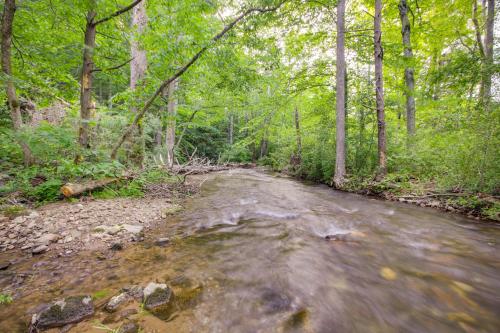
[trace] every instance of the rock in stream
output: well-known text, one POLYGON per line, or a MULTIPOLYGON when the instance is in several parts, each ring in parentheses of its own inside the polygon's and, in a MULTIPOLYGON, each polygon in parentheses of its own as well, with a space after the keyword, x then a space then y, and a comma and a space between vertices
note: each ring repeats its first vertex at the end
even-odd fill
POLYGON ((88 317, 92 316, 94 312, 94 306, 90 296, 71 296, 63 300, 57 301, 49 305, 43 310, 37 314, 33 315, 31 326, 37 329, 45 329, 58 327, 62 327, 66 325, 79 322, 88 317))

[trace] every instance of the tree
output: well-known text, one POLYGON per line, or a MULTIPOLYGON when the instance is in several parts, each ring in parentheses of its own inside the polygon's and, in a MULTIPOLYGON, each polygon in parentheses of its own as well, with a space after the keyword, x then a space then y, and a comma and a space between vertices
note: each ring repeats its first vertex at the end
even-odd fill
POLYGON ((485 33, 484 42, 482 37, 483 31, 478 16, 478 7, 477 0, 473 0, 473 16, 472 20, 474 25, 477 45, 479 50, 481 61, 481 74, 480 97, 480 102, 485 109, 489 111, 491 100, 492 74, 494 69, 493 54, 494 30, 494 12, 495 0, 487 0, 487 6, 485 1, 483 1, 483 12, 486 11, 485 33), (484 7, 485 4, 487 8, 484 7))
POLYGON ((407 127, 408 143, 411 143, 411 138, 415 133, 415 122, 416 112, 414 92, 415 80, 414 81, 413 54, 411 40, 411 31, 410 22, 408 17, 409 7, 407 0, 400 0, 399 6, 399 10, 402 27, 402 31, 401 29, 404 51, 404 56, 406 63, 404 76, 406 88, 405 92, 406 98, 406 121, 407 127))
MULTIPOLYGON (((23 125, 21 113, 20 103, 17 97, 16 89, 12 75, 11 55, 12 35, 13 26, 16 9, 16 5, 15 0, 5 0, 2 22, 2 41, 1 45, 2 59, 2 70, 5 77, 7 98, 14 130, 14 134, 17 135, 23 125)), ((29 166, 32 162, 32 154, 28 145, 20 139, 18 138, 23 154, 23 159, 25 166, 29 166)))
MULTIPOLYGON (((146 0, 144 0, 134 7, 132 11, 132 25, 135 34, 131 41, 131 52, 130 73, 130 88, 133 93, 136 90, 137 86, 145 77, 147 69, 147 57, 146 50, 143 49, 140 42, 140 37, 144 32, 147 26, 146 0)), ((139 124, 136 135, 132 137, 131 143, 132 147, 132 157, 140 164, 142 164, 144 157, 144 143, 142 126, 139 124)), ((132 107, 132 112, 137 112, 136 107, 132 107)))
MULTIPOLYGON (((79 142, 82 147, 86 148, 90 148, 89 137, 89 124, 93 108, 92 97, 92 92, 93 74, 96 70, 94 67, 93 53, 95 48, 96 32, 97 26, 110 20, 115 17, 120 15, 128 11, 133 8, 143 0, 137 0, 125 7, 102 19, 96 20, 97 13, 95 0, 90 1, 90 7, 86 17, 86 26, 84 36, 83 62, 82 66, 80 98, 80 116, 81 120, 79 132, 79 142)), ((113 68, 113 69, 121 67, 120 65, 113 68)))
POLYGON ((385 177, 387 170, 386 143, 385 121, 384 98, 383 75, 383 51, 381 38, 382 38, 381 22, 382 18, 382 0, 375 0, 374 32, 374 47, 375 69, 376 102, 378 137, 378 169, 376 178, 380 180, 385 177))
POLYGON ((177 89, 177 81, 172 81, 164 90, 163 94, 167 100, 167 123, 166 128, 165 143, 167 155, 167 166, 172 169, 175 159, 176 120, 177 108, 177 102, 175 94, 177 89))
POLYGON ((339 0, 337 6, 337 31, 336 54, 336 156, 335 163, 334 186, 340 188, 345 181, 346 168, 345 163, 345 152, 346 144, 345 139, 346 135, 345 122, 346 109, 345 105, 346 77, 345 46, 345 10, 346 0, 339 0))

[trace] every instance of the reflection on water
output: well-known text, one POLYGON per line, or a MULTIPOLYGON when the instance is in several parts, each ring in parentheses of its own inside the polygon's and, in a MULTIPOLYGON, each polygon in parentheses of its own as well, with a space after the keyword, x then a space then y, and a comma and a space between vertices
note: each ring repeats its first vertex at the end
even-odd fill
POLYGON ((156 247, 147 242, 110 257, 106 260, 97 260, 93 254, 85 253, 78 258, 62 259, 38 263, 36 268, 30 260, 18 264, 17 274, 25 272, 25 277, 4 276, 0 278, 0 287, 11 286, 14 279, 21 279, 16 302, 8 307, 0 308, 0 330, 8 328, 21 331, 27 320, 24 314, 38 304, 65 295, 106 290, 112 293, 124 285, 152 281, 169 281, 175 290, 177 284, 194 286, 197 291, 196 301, 187 303, 171 321, 163 322, 147 318, 140 322, 146 333, 168 329, 178 332, 477 332, 497 332, 500 326, 500 227, 476 223, 457 216, 411 206, 379 201, 335 191, 323 186, 306 185, 290 179, 276 177, 253 170, 232 170, 227 172, 209 175, 202 188, 202 195, 189 203, 176 221, 171 221, 157 233, 176 237, 173 244, 166 248, 156 247))

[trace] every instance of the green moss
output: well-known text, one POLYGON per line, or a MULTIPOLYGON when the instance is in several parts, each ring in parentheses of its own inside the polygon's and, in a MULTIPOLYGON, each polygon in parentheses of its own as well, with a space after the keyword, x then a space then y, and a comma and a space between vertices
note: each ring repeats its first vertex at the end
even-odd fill
POLYGON ((309 312, 305 309, 301 309, 296 312, 287 320, 285 324, 286 330, 294 329, 297 328, 304 326, 308 318, 309 314, 309 312))
POLYGON ((97 291, 93 294, 92 295, 92 299, 97 300, 105 298, 110 294, 110 291, 106 289, 101 290, 97 291))

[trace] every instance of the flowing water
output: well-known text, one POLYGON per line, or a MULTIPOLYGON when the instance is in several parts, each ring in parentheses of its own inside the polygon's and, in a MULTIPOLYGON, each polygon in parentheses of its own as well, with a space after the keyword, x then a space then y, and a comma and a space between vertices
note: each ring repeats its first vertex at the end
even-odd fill
MULTIPOLYGON (((143 314, 140 321, 146 332, 500 332, 500 228, 433 210, 377 200, 336 191, 322 185, 310 185, 255 170, 236 170, 206 176, 201 195, 186 204, 186 210, 155 232, 155 236, 167 235, 176 240, 166 248, 157 247, 146 241, 102 261, 90 253, 77 257, 44 262, 24 261, 19 263, 17 272, 28 272, 18 290, 19 297, 12 305, 0 309, 0 332, 24 331, 28 311, 33 312, 37 305, 58 297, 100 290, 115 291, 125 284, 167 280, 172 285, 190 286, 197 290, 196 297, 185 304, 167 322, 143 314)), ((73 331, 103 332, 94 323, 77 326, 73 331)))

